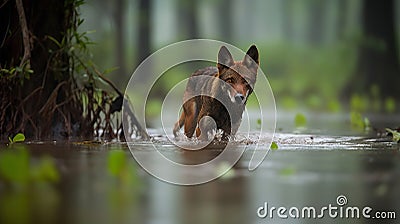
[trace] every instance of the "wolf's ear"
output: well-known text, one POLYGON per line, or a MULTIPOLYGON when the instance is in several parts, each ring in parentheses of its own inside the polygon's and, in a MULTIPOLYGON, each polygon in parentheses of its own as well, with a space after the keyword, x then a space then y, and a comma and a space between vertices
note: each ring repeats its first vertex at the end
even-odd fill
POLYGON ((255 73, 257 73, 257 71, 259 64, 259 53, 257 47, 254 45, 252 45, 248 50, 244 58, 242 63, 251 71, 255 73))
POLYGON ((217 66, 220 73, 221 73, 223 69, 231 67, 234 63, 233 57, 232 56, 228 49, 224 46, 222 46, 219 51, 218 55, 218 59, 217 66))

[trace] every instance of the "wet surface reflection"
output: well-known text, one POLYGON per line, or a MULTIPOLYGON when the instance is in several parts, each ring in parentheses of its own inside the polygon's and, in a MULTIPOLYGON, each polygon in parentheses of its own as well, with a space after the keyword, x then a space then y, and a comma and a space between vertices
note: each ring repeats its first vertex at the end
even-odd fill
MULTIPOLYGON (((261 219, 257 216, 257 209, 266 202, 271 206, 299 207, 306 206, 322 207, 331 204, 336 205, 336 198, 340 195, 346 195, 349 206, 370 206, 375 210, 400 212, 400 163, 399 146, 388 139, 374 139, 362 137, 346 137, 307 135, 277 134, 276 139, 280 149, 270 152, 259 168, 252 172, 247 169, 252 153, 262 153, 263 147, 256 149, 254 144, 246 145, 246 152, 232 170, 223 177, 205 184, 194 186, 178 186, 160 181, 147 173, 132 159, 126 144, 113 143, 100 145, 89 145, 36 143, 26 144, 32 164, 43 155, 49 155, 54 159, 61 178, 57 184, 30 184, 26 187, 13 186, 0 182, 0 223, 231 223, 322 223, 377 223, 375 219, 333 219, 328 217, 324 219, 281 219, 277 217, 261 219), (129 178, 121 179, 113 177, 107 170, 109 151, 123 149, 129 161, 129 178)), ((217 156, 223 149, 215 148, 193 152, 182 151, 162 139, 156 142, 157 148, 167 157, 177 162, 188 164, 198 164, 217 156)), ((134 149, 144 155, 154 149, 152 144, 145 142, 137 142, 134 149)), ((196 173, 185 174, 190 178, 194 175, 204 175, 202 170, 196 173)), ((379 220, 394 224, 393 220, 379 220)), ((233 155, 238 152, 234 149, 229 152, 233 155)), ((0 149, 0 154, 8 149, 0 149)))

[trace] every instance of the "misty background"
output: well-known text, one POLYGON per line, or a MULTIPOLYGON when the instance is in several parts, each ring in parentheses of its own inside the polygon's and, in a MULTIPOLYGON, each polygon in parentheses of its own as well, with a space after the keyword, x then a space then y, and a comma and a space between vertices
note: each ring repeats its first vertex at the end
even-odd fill
MULTIPOLYGON (((81 7, 81 17, 85 20, 80 29, 84 31, 91 31, 90 36, 96 44, 91 46, 92 59, 101 69, 113 71, 106 75, 121 88, 125 87, 131 75, 139 63, 150 54, 169 44, 188 39, 197 38, 217 39, 234 45, 245 51, 252 44, 256 44, 260 51, 261 68, 269 80, 276 98, 278 108, 286 110, 305 108, 312 110, 335 112, 356 108, 362 112, 368 111, 392 113, 399 109, 395 105, 399 98, 399 89, 398 47, 400 26, 399 22, 400 1, 389 0, 385 1, 361 0, 348 1, 344 0, 321 1, 317 0, 249 0, 206 0, 202 1, 180 0, 97 0, 88 2, 81 7)), ((174 81, 186 78, 193 72, 192 67, 174 74, 175 79, 161 79, 151 97, 154 101, 153 107, 157 108, 174 81)), ((218 49, 214 49, 217 56, 218 49)))

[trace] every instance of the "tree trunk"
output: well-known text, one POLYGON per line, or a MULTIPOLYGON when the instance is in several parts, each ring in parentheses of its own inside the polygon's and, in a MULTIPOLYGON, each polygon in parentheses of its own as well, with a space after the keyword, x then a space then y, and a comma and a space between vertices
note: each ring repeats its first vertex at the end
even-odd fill
POLYGON ((336 37, 339 41, 343 39, 345 35, 347 22, 348 1, 349 0, 338 0, 337 6, 338 8, 338 15, 337 13, 338 18, 336 26, 336 37))
POLYGON ((198 7, 198 1, 192 0, 194 1, 184 0, 178 0, 178 17, 177 15, 179 29, 178 29, 181 33, 179 34, 183 35, 184 39, 190 39, 199 38, 199 27, 197 11, 198 7))
MULTIPOLYGON (((226 0, 219 0, 217 3, 216 12, 218 21, 217 22, 220 38, 225 41, 229 43, 232 41, 232 21, 233 9, 233 5, 232 1, 226 0)), ((194 19, 195 21, 195 18, 191 18, 194 19)), ((192 22, 195 23, 197 22, 192 22)), ((198 31, 193 31, 196 32, 198 31)))
MULTIPOLYGON (((96 131, 99 137, 114 138, 121 129, 117 124, 113 127, 112 117, 113 113, 121 111, 124 95, 110 83, 119 97, 113 99, 113 95, 96 87, 97 77, 109 82, 96 68, 85 60, 88 40, 86 36, 78 33, 77 28, 82 21, 78 17, 77 9, 81 1, 67 0, 63 1, 55 0, 40 0, 36 1, 20 0, 10 0, 3 3, 0 8, 0 29, 1 33, 0 58, 0 127, 0 137, 4 139, 21 131, 28 139, 68 139, 72 137, 93 139, 96 131), (81 77, 81 73, 86 75, 81 77)), ((147 137, 147 135, 137 122, 131 110, 127 109, 127 116, 131 118, 131 126, 137 137, 147 137)))
POLYGON ((309 19, 308 26, 309 24, 308 34, 308 38, 309 42, 313 45, 319 45, 323 43, 324 39, 324 26, 325 26, 324 22, 324 18, 326 10, 326 1, 314 0, 309 2, 309 19))
POLYGON ((128 77, 128 75, 126 71, 125 56, 125 42, 124 35, 125 37, 124 26, 124 18, 125 12, 124 8, 125 2, 124 0, 116 0, 115 3, 114 19, 116 27, 116 63, 118 69, 116 74, 120 81, 123 78, 128 77))
POLYGON ((151 14, 152 0, 139 0, 138 13, 139 13, 138 24, 139 25, 138 32, 137 52, 138 64, 140 64, 146 57, 150 55, 151 51, 151 14))
POLYGON ((362 9, 362 27, 364 34, 364 42, 359 46, 357 67, 354 75, 350 82, 344 91, 348 94, 355 93, 368 93, 373 85, 379 87, 382 98, 389 96, 398 97, 400 93, 399 82, 400 84, 400 76, 397 51, 398 49, 395 33, 395 18, 394 11, 395 9, 393 0, 378 1, 372 0, 365 0, 362 9))
MULTIPOLYGON (((58 0, 22 1, 13 1, 9 0, 0 10, 0 15, 3 17, 0 21, 1 30, 4 31, 4 37, 2 37, 0 67, 4 69, 9 68, 18 68, 20 71, 16 73, 16 77, 10 77, 6 74, 2 72, 1 77, 1 85, 6 87, 1 93, 3 102, 10 102, 11 105, 2 104, 1 111, 6 113, 1 119, 2 126, 0 128, 2 134, 12 134, 16 132, 24 132, 27 137, 45 138, 49 136, 52 128, 63 122, 59 116, 49 117, 45 115, 45 107, 53 92, 57 87, 61 83, 69 78, 69 60, 68 55, 61 53, 57 54, 58 46, 54 43, 53 39, 61 43, 64 36, 71 24, 66 18, 68 18, 68 13, 73 13, 73 5, 58 0), (27 49, 26 38, 22 24, 18 22, 21 18, 17 10, 21 7, 26 16, 26 22, 29 35, 28 39, 29 45, 27 49), (57 62, 57 68, 50 68, 49 61, 53 57, 63 58, 57 62), (24 64, 26 50, 30 51, 30 66, 28 69, 24 64), (30 67, 35 73, 31 74, 26 72, 30 67), (20 7, 16 7, 16 3, 21 3, 20 7), (38 124, 44 124, 40 128, 38 124), (14 107, 16 103, 19 107, 14 107)), ((52 96, 56 102, 63 102, 67 96, 60 91, 65 88, 62 84, 56 89, 61 92, 52 96)), ((69 117, 65 119, 74 120, 74 117, 69 117)))
POLYGON ((289 42, 293 42, 294 40, 293 19, 293 6, 294 2, 291 0, 283 0, 281 1, 282 7, 282 24, 283 34, 283 38, 289 42))

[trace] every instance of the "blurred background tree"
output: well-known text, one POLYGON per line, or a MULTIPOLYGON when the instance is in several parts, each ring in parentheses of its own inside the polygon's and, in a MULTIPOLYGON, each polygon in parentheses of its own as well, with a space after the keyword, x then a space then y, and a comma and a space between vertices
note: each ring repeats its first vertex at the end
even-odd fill
POLYGON ((370 91, 379 91, 373 94, 381 94, 380 98, 400 96, 400 76, 398 50, 398 38, 396 38, 397 29, 396 28, 396 9, 394 0, 389 0, 380 2, 372 0, 364 0, 362 6, 361 26, 363 33, 363 40, 359 46, 357 66, 352 78, 347 86, 346 92, 367 93, 370 91), (370 89, 375 88, 376 90, 370 89))
MULTIPOLYGON (((92 43, 87 36, 87 31, 78 32, 78 27, 83 23, 78 11, 84 0, 42 0, 33 2, 24 0, 5 0, 0 3, 0 86, 0 140, 21 132, 30 139, 58 139, 103 137, 109 139, 115 139, 122 127, 120 122, 113 122, 115 113, 120 112, 124 99, 123 94, 113 85, 93 63, 88 47, 92 43)), ((115 12, 115 20, 118 30, 116 50, 117 60, 111 61, 120 67, 118 71, 121 78, 126 75, 124 63, 120 63, 125 59, 124 50, 124 18, 115 12)), ((134 128, 138 135, 147 136, 140 127, 131 111, 126 115, 133 118, 134 128)), ((116 12, 122 10, 123 4, 122 0, 115 3, 116 12)), ((103 5, 110 4, 106 1, 101 1, 103 5)), ((113 14, 106 11, 101 11, 105 14, 113 14)))
MULTIPOLYGON (((85 46, 92 52, 87 62, 98 65, 98 70, 102 71, 117 68, 107 75, 119 88, 123 89, 137 65, 150 54, 160 48, 177 41, 194 38, 205 38, 221 40, 245 49, 251 44, 256 44, 260 50, 261 68, 267 74, 280 109, 291 110, 302 108, 320 111, 336 111, 362 104, 356 108, 378 112, 394 112, 399 98, 399 66, 398 47, 400 26, 399 21, 400 4, 398 0, 375 1, 371 0, 333 0, 329 1, 305 0, 292 1, 288 0, 206 0, 202 1, 186 0, 99 0, 87 2, 80 7, 81 18, 85 20, 78 28, 77 33, 96 30, 88 36, 97 44, 85 46)), ((25 100, 32 92, 41 94, 37 102, 27 102, 27 110, 40 111, 53 93, 55 87, 67 77, 63 73, 70 73, 69 66, 68 52, 55 54, 59 48, 56 43, 61 41, 71 26, 64 20, 72 15, 68 10, 68 4, 44 0, 41 4, 22 0, 30 31, 31 50, 30 65, 16 62, 27 61, 24 55, 24 44, 20 44, 23 38, 14 1, 6 0, 0 4, 1 54, 2 84, 6 83, 5 77, 13 66, 28 77, 26 87, 16 92, 12 85, 2 85, 7 87, 1 96, 18 95, 25 100), (62 59, 53 69, 47 69, 48 60, 53 54, 62 59), (35 73, 46 74, 45 86, 38 90, 37 85, 42 79, 32 75, 32 69, 35 73)), ((165 78, 160 79, 156 84, 158 93, 150 94, 155 106, 160 108, 162 96, 176 83, 188 77, 193 70, 192 66, 185 67, 165 78)), ((56 102, 62 102, 61 98, 71 95, 66 92, 59 94, 56 102)), ((36 117, 35 123, 48 118, 49 116, 36 117)), ((26 115, 22 120, 27 124, 31 123, 26 115)), ((83 1, 65 0, 64 3, 79 2, 83 1)), ((81 114, 78 108, 76 114, 81 114)))
MULTIPOLYGON (((237 0, 198 1, 186 0, 154 0, 150 1, 138 0, 119 0, 121 1, 102 1, 101 4, 120 5, 122 1, 125 7, 117 7, 115 15, 126 20, 114 25, 109 22, 108 13, 103 12, 106 7, 90 2, 81 9, 86 22, 82 28, 97 31, 93 36, 99 44, 93 48, 95 62, 106 67, 117 66, 123 68, 109 76, 123 87, 137 64, 151 53, 164 46, 177 41, 194 38, 207 38, 225 41, 244 49, 253 42, 259 46, 261 53, 261 67, 268 76, 277 99, 278 105, 286 109, 301 107, 320 110, 336 110, 340 98, 345 109, 355 93, 367 99, 378 95, 382 102, 389 97, 399 100, 397 84, 399 80, 398 61, 398 42, 399 22, 398 24, 399 1, 393 0, 378 2, 367 0, 356 0, 352 1, 340 0, 325 1, 311 0, 292 1, 288 0, 253 0, 249 1, 237 0), (114 57, 112 42, 117 42, 118 56, 114 57), (125 38, 120 35, 121 25, 125 38), (111 58, 116 58, 119 62, 115 63, 111 58), (126 52, 121 54, 122 45, 126 52)), ((189 76, 191 68, 187 67, 187 71, 175 75, 182 79, 189 76)), ((162 82, 171 82, 170 78, 162 82)), ((167 83, 159 85, 170 86, 167 83)))
POLYGON ((76 10, 78 1, 68 0, 61 2, 54 0, 43 0, 36 2, 18 0, 16 1, 3 1, 0 5, 0 35, 1 40, 0 51, 0 80, 2 88, 0 92, 1 101, 0 106, 0 133, 3 138, 5 134, 15 134, 15 132, 23 132, 30 137, 42 138, 47 137, 58 124, 69 123, 69 127, 63 130, 64 134, 70 134, 74 131, 72 125, 81 120, 82 108, 79 102, 73 97, 71 78, 73 73, 68 68, 72 67, 71 55, 60 49, 61 45, 68 46, 72 40, 71 35, 78 22, 76 10))

